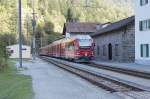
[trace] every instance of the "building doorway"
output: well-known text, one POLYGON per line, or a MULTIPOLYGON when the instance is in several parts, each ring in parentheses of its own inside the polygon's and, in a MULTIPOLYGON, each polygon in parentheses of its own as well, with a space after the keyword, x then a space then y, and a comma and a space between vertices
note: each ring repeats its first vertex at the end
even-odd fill
POLYGON ((108 46, 108 59, 111 60, 112 60, 112 46, 111 42, 108 46))

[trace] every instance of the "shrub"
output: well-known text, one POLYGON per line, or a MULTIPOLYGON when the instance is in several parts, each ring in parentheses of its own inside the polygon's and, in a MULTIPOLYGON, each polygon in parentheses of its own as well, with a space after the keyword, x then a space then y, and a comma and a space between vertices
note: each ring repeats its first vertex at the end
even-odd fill
POLYGON ((4 66, 7 66, 7 61, 8 57, 6 49, 6 43, 4 41, 0 41, 0 70, 2 70, 6 67, 4 66))

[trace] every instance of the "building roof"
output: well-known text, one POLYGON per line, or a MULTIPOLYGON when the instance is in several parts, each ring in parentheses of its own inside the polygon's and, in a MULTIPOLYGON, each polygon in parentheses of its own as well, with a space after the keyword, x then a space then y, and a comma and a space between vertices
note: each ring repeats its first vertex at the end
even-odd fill
POLYGON ((88 32, 89 33, 96 32, 96 27, 98 23, 82 22, 71 22, 69 23, 65 23, 64 26, 63 30, 63 34, 64 36, 66 32, 69 33, 81 33, 84 32, 82 33, 88 32))
POLYGON ((104 33, 106 33, 120 29, 123 27, 124 27, 131 23, 134 23, 135 19, 135 18, 136 17, 133 16, 129 17, 125 19, 119 21, 109 24, 108 25, 103 27, 93 34, 90 35, 94 37, 95 36, 96 36, 100 35, 104 33))

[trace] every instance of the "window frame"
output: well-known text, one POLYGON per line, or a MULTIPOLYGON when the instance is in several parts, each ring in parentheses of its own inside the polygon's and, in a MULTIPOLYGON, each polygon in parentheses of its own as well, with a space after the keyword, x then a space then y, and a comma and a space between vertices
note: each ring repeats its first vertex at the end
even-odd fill
POLYGON ((148 4, 150 2, 147 0, 140 0, 140 6, 143 6, 148 4))
POLYGON ((139 21, 139 30, 141 31, 145 31, 150 30, 150 19, 145 20, 139 21))
POLYGON ((144 58, 149 58, 149 44, 141 44, 141 57, 144 58), (145 53, 144 50, 144 46, 145 48, 145 53))

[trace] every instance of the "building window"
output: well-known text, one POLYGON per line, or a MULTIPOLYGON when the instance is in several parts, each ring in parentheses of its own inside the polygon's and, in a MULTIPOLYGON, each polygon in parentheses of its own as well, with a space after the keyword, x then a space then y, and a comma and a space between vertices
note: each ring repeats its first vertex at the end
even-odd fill
POLYGON ((141 57, 149 57, 149 44, 141 44, 141 57))
POLYGON ((14 50, 10 50, 10 53, 13 54, 14 52, 14 50))
POLYGON ((148 4, 148 0, 140 0, 140 5, 142 6, 148 4))
POLYGON ((144 20, 139 22, 139 26, 141 32, 142 31, 150 30, 150 19, 148 20, 144 20))
POLYGON ((115 55, 118 56, 119 56, 119 44, 115 44, 115 55))
POLYGON ((26 48, 22 48, 22 50, 28 50, 26 48))
POLYGON ((101 47, 97 46, 97 55, 100 55, 100 48, 101 47))
POLYGON ((107 46, 103 45, 103 56, 106 56, 106 47, 107 46))

